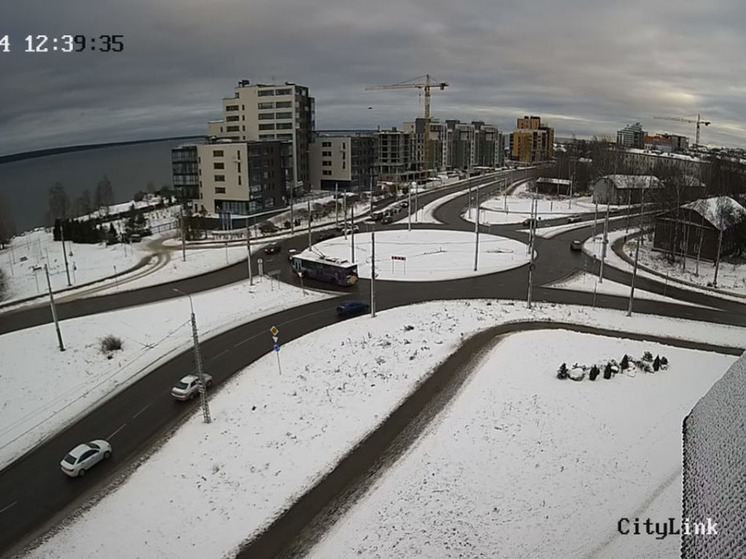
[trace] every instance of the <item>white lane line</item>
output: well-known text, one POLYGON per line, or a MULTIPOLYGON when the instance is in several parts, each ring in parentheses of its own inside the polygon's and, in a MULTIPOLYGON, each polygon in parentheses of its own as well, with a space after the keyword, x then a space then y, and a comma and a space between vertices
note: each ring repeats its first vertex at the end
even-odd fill
POLYGON ((114 437, 114 436, 126 426, 126 422, 106 438, 107 441, 114 437))
POLYGON ((230 350, 226 349, 216 355, 213 359, 217 359, 218 358, 229 351, 230 350))
POLYGON ((8 505, 2 509, 0 509, 0 513, 2 513, 13 507, 13 506, 17 504, 17 501, 16 501, 8 505))
POLYGON ((133 416, 133 419, 136 418, 152 405, 152 402, 151 402, 139 411, 133 416))

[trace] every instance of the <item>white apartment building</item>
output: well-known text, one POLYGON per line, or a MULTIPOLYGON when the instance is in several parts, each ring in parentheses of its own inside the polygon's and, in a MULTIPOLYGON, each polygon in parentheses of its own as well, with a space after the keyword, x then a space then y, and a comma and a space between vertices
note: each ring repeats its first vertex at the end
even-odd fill
POLYGON ((307 87, 288 82, 283 85, 271 84, 252 84, 247 80, 240 80, 233 97, 223 99, 223 119, 208 123, 208 137, 219 139, 227 139, 235 141, 274 140, 292 143, 293 148, 289 153, 294 152, 294 156, 287 156, 282 166, 287 170, 286 182, 289 191, 295 179, 297 187, 308 189, 310 181, 309 147, 315 127, 315 100, 309 96, 307 87))
POLYGON ((373 133, 350 135, 334 135, 321 132, 310 146, 311 176, 311 184, 314 189, 332 190, 336 188, 346 191, 366 191, 373 187, 375 172, 377 145, 377 138, 373 133))

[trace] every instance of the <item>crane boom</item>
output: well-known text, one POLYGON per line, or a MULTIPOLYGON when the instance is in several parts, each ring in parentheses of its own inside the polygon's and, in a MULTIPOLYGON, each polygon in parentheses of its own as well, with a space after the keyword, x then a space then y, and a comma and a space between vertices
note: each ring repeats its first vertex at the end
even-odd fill
POLYGON ((696 124, 696 135, 695 146, 699 146, 700 134, 700 125, 708 126, 712 121, 706 121, 701 118, 701 115, 697 114, 697 120, 675 117, 654 117, 654 119, 675 121, 688 123, 692 124, 696 124))
POLYGON ((424 75, 398 84, 371 86, 365 88, 365 90, 404 89, 408 89, 415 88, 424 90, 425 99, 424 110, 425 116, 424 120, 425 128, 424 135, 425 167, 428 168, 434 163, 431 161, 430 128, 430 108, 431 88, 434 87, 444 90, 449 84, 445 82, 434 82, 429 74, 424 75), (424 80, 424 82, 414 80, 424 80))

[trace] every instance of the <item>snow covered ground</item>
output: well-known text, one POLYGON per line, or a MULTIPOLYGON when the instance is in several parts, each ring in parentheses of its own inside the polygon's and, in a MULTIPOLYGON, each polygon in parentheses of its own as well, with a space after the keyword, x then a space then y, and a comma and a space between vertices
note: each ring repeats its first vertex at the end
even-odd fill
MULTIPOLYGON (((599 294, 620 295, 618 296, 629 297, 630 291, 630 286, 614 282, 607 279, 599 283, 599 279, 596 275, 585 272, 582 272, 568 279, 549 285, 544 285, 543 287, 557 288, 591 292, 595 292, 599 294)), ((636 288, 634 295, 635 299, 643 299, 695 306, 701 307, 702 306, 649 292, 636 288)))
MULTIPOLYGON (((555 559, 677 556, 680 538, 673 536, 660 541, 650 536, 620 536, 616 530, 619 519, 639 516, 636 511, 662 489, 680 490, 682 420, 696 402, 719 379, 735 358, 635 341, 607 338, 558 330, 509 335, 488 354, 452 404, 394 467, 389 469, 311 553, 310 559, 415 557, 450 558, 469 557, 555 559), (593 364, 628 354, 640 358, 645 350, 668 357, 670 369, 654 374, 619 375, 610 380, 561 381, 554 378, 560 362, 593 364), (605 544, 620 538, 619 549, 609 553, 605 544)), ((680 500, 668 500, 658 519, 681 518, 680 500)))
MULTIPOLYGON (((479 245, 478 270, 474 273, 475 234, 458 231, 417 230, 387 230, 375 232, 375 261, 377 278, 384 280, 413 281, 437 281, 493 273, 521 266, 529 262, 526 245, 517 241, 492 235, 480 234, 479 245)), ((334 238, 314 245, 314 252, 330 257, 358 262, 359 277, 371 278, 372 243, 370 233, 362 231, 354 235, 354 256, 352 252, 352 236, 334 238)))
MULTIPOLYGON (((213 423, 205 425, 198 411, 123 483, 72 520, 26 557, 55 559, 63 548, 69 556, 92 557, 131 555, 168 558, 225 556, 268 524, 383 418, 470 334, 493 325, 520 320, 555 320, 685 338, 737 346, 744 341, 744 329, 646 316, 625 317, 622 312, 540 304, 530 311, 521 304, 493 301, 450 301, 429 303, 380 312, 375 320, 367 316, 336 324, 283 346, 281 376, 274 355, 267 355, 227 382, 211 399, 213 423)), ((522 533, 548 558, 538 530, 546 528, 559 549, 569 549, 561 529, 580 534, 589 546, 611 534, 620 513, 632 516, 651 490, 680 463, 680 427, 671 428, 688 406, 718 378, 735 358, 660 348, 673 363, 669 372, 578 383, 555 379, 557 363, 620 357, 626 351, 638 356, 642 344, 567 334, 562 344, 555 333, 543 332, 496 346, 500 365, 478 373, 469 394, 480 393, 479 386, 490 392, 458 402, 448 414, 459 413, 461 449, 449 446, 454 463, 435 478, 432 469, 445 455, 435 454, 426 473, 444 493, 412 495, 406 478, 396 477, 403 493, 419 498, 424 511, 400 501, 400 507, 427 521, 412 541, 423 543, 428 533, 435 542, 487 527, 483 542, 494 543, 495 536, 513 544, 522 533), (452 520, 461 481, 473 489, 453 526, 432 525, 441 509, 444 519, 452 520), (506 453, 496 459, 484 445, 505 444, 506 453), (567 519, 588 519, 590 510, 596 513, 586 534, 585 524, 567 519), (482 471, 465 463, 471 450, 482 471), (590 440, 598 440, 599 453, 595 455, 590 440), (500 406, 485 404, 491 396, 500 406)), ((398 534, 364 530, 381 543, 384 557, 413 555, 397 552, 398 534)), ((445 420, 432 424, 430 436, 447 437, 457 422, 445 420)), ((418 447, 433 448, 426 438, 418 447)), ((493 549, 482 556, 495 557, 493 549)))
MULTIPOLYGON (((681 276, 681 270, 674 268, 669 270, 669 276, 663 278, 657 275, 638 268, 638 276, 653 279, 657 281, 663 281, 665 285, 671 284, 677 287, 726 299, 743 302, 744 298, 737 295, 738 291, 734 290, 734 294, 729 296, 727 293, 723 293, 726 289, 715 290, 695 287, 675 281, 681 276)), ((621 258, 609 247, 617 240, 627 235, 632 235, 636 233, 637 229, 631 229, 627 234, 624 230, 608 232, 608 245, 606 255, 607 263, 622 270, 632 272, 634 266, 621 258)), ((601 259, 603 234, 600 233, 594 237, 588 239, 584 244, 584 251, 601 259)), ((627 243, 626 254, 633 258, 636 243, 627 243)), ((712 267, 712 263, 700 263, 700 274, 705 274, 708 266, 712 267)), ((650 248, 653 240, 646 235, 645 244, 641 246, 641 254, 643 247, 650 248)), ((737 268, 740 272, 739 276, 745 272, 737 268)), ((719 281, 720 288, 725 287, 719 281)), ((738 283, 735 278, 733 283, 738 283)))
MULTIPOLYGON (((159 236, 145 238, 141 243, 110 245, 65 243, 68 255, 68 266, 72 287, 115 275, 135 266, 142 258, 161 252, 161 260, 153 258, 149 264, 129 274, 88 287, 66 291, 62 297, 111 293, 139 288, 193 276, 236 263, 246 258, 246 249, 243 245, 212 248, 188 248, 186 262, 182 262, 181 248, 166 249, 158 246, 159 236)), ((12 250, 0 251, 0 269, 4 270, 9 281, 9 293, 4 303, 48 293, 43 265, 48 262, 52 287, 55 292, 68 288, 67 278, 61 242, 53 242, 52 234, 40 229, 12 239, 12 250)))
MULTIPOLYGON (((61 321, 60 326, 66 349, 64 353, 59 352, 53 324, 44 325, 0 336, 0 353, 2 360, 0 379, 3 389, 0 393, 0 469, 48 436, 55 433, 93 406, 150 372, 159 364, 192 345, 189 302, 185 297, 143 306, 61 321), (123 340, 123 350, 114 353, 112 359, 100 351, 100 339, 107 335, 113 335, 123 340)), ((259 317, 301 304, 329 297, 312 291, 305 297, 299 289, 262 278, 255 278, 254 287, 249 287, 248 281, 192 296, 201 340, 259 317)))

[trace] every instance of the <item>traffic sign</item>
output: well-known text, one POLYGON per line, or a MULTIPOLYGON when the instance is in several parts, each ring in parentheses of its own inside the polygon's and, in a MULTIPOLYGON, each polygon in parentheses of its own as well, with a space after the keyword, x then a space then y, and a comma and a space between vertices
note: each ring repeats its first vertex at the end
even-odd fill
POLYGON ((273 348, 275 352, 279 352, 280 351, 280 347, 279 344, 274 343, 273 348))
POLYGON ((270 330, 270 331, 273 336, 277 336, 279 332, 279 330, 274 326, 272 326, 270 330))
POLYGON ((273 340, 274 343, 276 344, 278 340, 278 337, 276 336, 272 336, 273 340))

